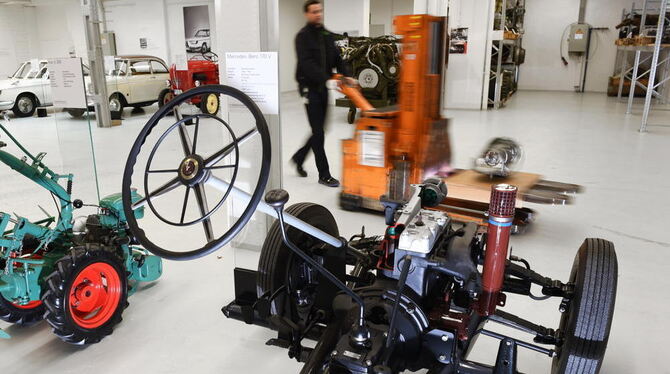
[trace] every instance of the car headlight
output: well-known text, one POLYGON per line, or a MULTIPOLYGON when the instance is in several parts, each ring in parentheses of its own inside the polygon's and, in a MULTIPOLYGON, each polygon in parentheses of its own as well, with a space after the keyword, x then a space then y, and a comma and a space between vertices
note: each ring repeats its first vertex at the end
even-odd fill
POLYGON ((198 87, 201 85, 201 84, 200 80, 196 80, 195 82, 195 86, 198 87))
POLYGON ((169 79, 165 81, 167 89, 168 88, 172 87, 171 86, 171 82, 169 79))

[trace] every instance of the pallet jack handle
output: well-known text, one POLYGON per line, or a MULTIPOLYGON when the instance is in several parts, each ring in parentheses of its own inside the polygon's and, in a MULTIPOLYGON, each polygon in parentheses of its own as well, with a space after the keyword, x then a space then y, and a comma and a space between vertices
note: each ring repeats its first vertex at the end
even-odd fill
POLYGON ((365 112, 370 111, 376 109, 370 103, 363 95, 358 84, 353 85, 346 81, 344 76, 340 74, 334 74, 331 79, 337 81, 337 87, 338 91, 342 93, 348 97, 361 112, 365 112))

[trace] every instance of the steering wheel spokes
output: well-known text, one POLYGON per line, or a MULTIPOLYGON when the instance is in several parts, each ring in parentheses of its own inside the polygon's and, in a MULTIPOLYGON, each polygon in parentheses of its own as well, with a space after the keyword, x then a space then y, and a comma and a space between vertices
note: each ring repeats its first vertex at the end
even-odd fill
POLYGON ((180 119, 181 115, 175 110, 178 121, 171 125, 158 139, 151 150, 145 169, 143 186, 147 204, 154 215, 166 224, 174 226, 188 226, 203 222, 208 242, 214 240, 211 224, 206 222, 224 203, 230 192, 230 187, 212 208, 208 207, 206 194, 203 184, 211 175, 213 169, 230 169, 232 173, 230 184, 231 189, 237 177, 239 166, 239 148, 237 138, 231 126, 220 118, 209 114, 200 113, 193 116, 186 116, 180 119), (154 195, 149 188, 149 175, 157 173, 173 173, 176 178, 175 182, 185 187, 185 192, 179 221, 173 221, 160 213, 152 201, 154 195), (202 117, 219 123, 225 128, 232 142, 223 148, 230 150, 225 154, 234 158, 231 164, 218 165, 225 157, 218 157, 207 164, 205 158, 198 153, 198 138, 202 117), (184 157, 179 163, 176 169, 160 169, 152 168, 153 162, 158 151, 171 133, 176 131, 178 134, 184 157), (191 189, 194 191, 201 217, 189 220, 185 220, 191 189), (188 127, 194 127, 192 139, 188 131, 188 127))
POLYGON ((151 252, 168 259, 185 260, 200 257, 212 252, 229 242, 243 227, 253 214, 260 200, 269 176, 270 156, 270 140, 266 122, 261 112, 249 97, 234 88, 220 85, 209 85, 198 87, 176 97, 154 114, 141 131, 131 150, 124 173, 123 184, 123 204, 129 227, 139 242, 151 252), (253 127, 244 131, 238 136, 231 125, 221 118, 210 114, 202 113, 182 116, 178 106, 193 97, 207 94, 226 95, 240 102, 253 116, 253 127), (164 248, 155 243, 161 234, 151 237, 140 227, 132 211, 147 205, 152 215, 161 222, 177 229, 201 224, 205 235, 205 245, 197 249, 182 251, 164 248), (248 194, 235 186, 240 166, 240 146, 258 134, 262 148, 259 174, 254 191, 248 194), (217 236, 211 219, 230 197, 232 191, 247 206, 238 218, 232 218, 233 222, 223 234, 217 236), (148 152, 142 176, 134 178, 136 183, 140 179, 144 197, 132 204, 129 193, 133 187, 133 175, 140 156, 148 152), (227 140, 212 147, 212 126, 218 127, 227 140), (170 113, 174 113, 175 122, 165 128, 163 119, 170 113), (160 127, 163 131, 155 141, 148 141, 152 131, 160 127), (158 199, 166 201, 161 204, 156 203, 158 199), (214 179, 219 183, 210 183, 214 179))

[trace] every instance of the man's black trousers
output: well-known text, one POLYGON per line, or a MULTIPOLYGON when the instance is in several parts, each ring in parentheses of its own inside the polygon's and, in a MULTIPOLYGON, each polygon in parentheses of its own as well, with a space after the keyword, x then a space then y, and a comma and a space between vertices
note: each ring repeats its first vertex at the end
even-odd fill
POLYGON ((319 178, 326 179, 331 177, 328 161, 324 148, 324 127, 328 105, 328 90, 324 87, 320 90, 309 90, 306 96, 307 98, 306 110, 312 134, 303 147, 302 147, 293 155, 293 160, 298 165, 302 165, 310 149, 314 152, 317 167, 319 174, 319 178))

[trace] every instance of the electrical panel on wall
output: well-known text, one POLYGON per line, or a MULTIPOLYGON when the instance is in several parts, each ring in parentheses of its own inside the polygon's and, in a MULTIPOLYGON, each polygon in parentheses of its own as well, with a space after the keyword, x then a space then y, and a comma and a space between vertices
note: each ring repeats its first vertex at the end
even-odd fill
POLYGON ((568 41, 568 53, 582 53, 586 52, 588 44, 589 32, 589 25, 585 24, 581 24, 577 23, 570 26, 570 33, 568 41))
POLYGON ((115 37, 115 32, 102 32, 101 35, 101 42, 103 51, 103 55, 108 56, 113 56, 117 55, 117 51, 115 37))

